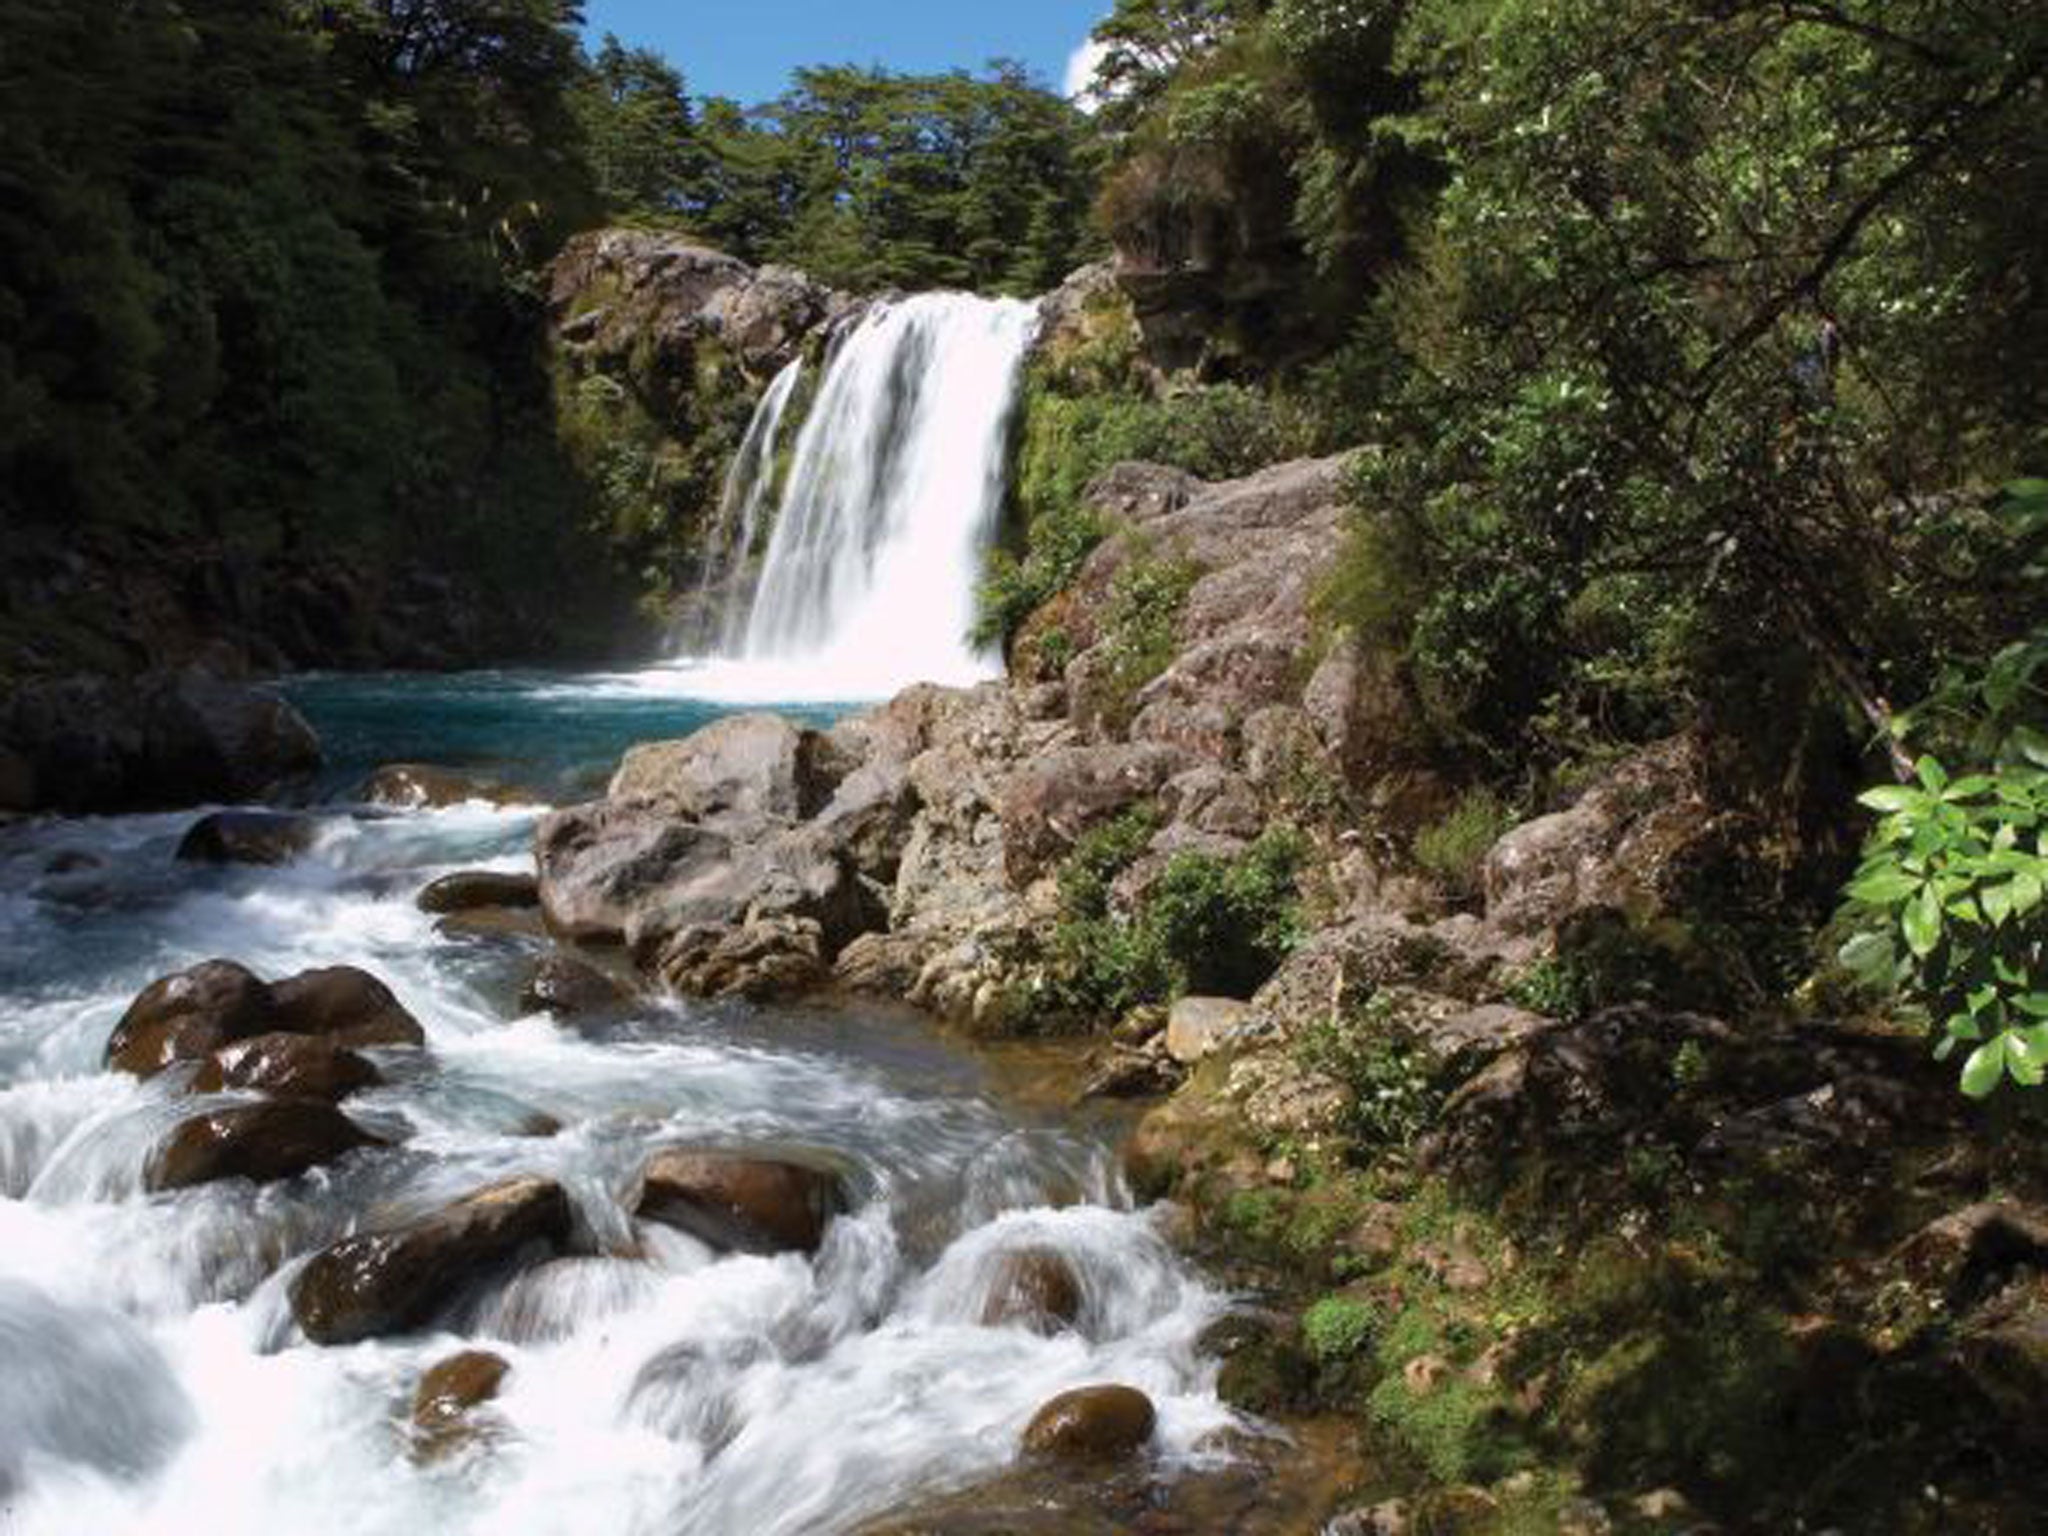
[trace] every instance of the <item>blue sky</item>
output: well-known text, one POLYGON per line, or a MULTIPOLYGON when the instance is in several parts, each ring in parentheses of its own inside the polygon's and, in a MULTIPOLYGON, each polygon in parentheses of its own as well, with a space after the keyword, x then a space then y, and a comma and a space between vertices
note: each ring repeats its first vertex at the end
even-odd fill
POLYGON ((817 63, 880 64, 897 71, 921 72, 960 67, 976 70, 993 57, 1022 59, 1045 83, 1060 89, 1072 60, 1094 23, 1109 11, 1113 0, 584 0, 588 31, 593 43, 609 30, 630 45, 654 47, 684 72, 693 94, 729 95, 751 104, 780 94, 793 67, 817 63))

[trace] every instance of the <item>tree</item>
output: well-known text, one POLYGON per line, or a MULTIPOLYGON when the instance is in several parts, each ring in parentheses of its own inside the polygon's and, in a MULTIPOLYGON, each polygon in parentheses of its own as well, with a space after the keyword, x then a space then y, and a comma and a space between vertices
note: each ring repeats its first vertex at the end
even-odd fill
POLYGON ((682 74, 654 51, 625 48, 609 33, 571 97, 600 194, 612 212, 663 215, 680 214, 704 172, 702 152, 696 141, 696 127, 682 74))

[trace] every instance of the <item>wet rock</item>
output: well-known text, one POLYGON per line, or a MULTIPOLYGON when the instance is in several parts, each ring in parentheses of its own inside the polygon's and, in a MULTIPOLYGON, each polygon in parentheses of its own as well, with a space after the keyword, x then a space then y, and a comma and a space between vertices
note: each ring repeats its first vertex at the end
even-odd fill
POLYGON ((720 1250, 764 1254, 788 1252, 816 1253, 830 1219, 850 1207, 842 1178, 830 1168, 737 1154, 675 1150, 658 1153, 647 1164, 635 1209, 638 1216, 681 1229, 720 1250))
POLYGON ((174 853, 179 861, 221 864, 281 865, 291 862, 312 846, 319 824, 311 817, 269 812, 225 811, 204 816, 188 830, 174 853))
POLYGON ((98 856, 81 850, 64 850, 55 854, 45 863, 43 872, 47 875, 60 877, 97 870, 104 867, 105 861, 98 856))
POLYGON ((483 871, 463 871, 440 877, 423 888, 415 902, 421 912, 442 915, 481 909, 538 907, 540 898, 537 877, 521 873, 483 871))
POLYGON ((110 1068, 147 1078, 176 1061, 202 1059, 222 1046, 266 1031, 274 1013, 270 991, 259 978, 235 962, 216 958, 153 982, 130 1004, 109 1039, 105 1058, 110 1068))
POLYGON ((159 1191, 180 1189, 233 1176, 264 1183, 289 1178, 332 1161, 359 1147, 385 1145, 331 1105, 313 1100, 283 1100, 216 1110, 181 1123, 155 1151, 146 1174, 147 1187, 159 1191))
POLYGON ((526 947, 525 941, 544 942, 548 937, 547 925, 538 908, 480 908, 443 916, 435 925, 435 932, 443 938, 499 945, 515 948, 526 947))
POLYGON ((1081 1314, 1083 1297, 1080 1282, 1070 1261, 1053 1248, 1032 1248, 1004 1254, 997 1266, 979 1319, 983 1326, 992 1327, 1018 1325, 1049 1336, 1076 1325, 1081 1314))
POLYGON ((313 1099, 335 1102, 357 1091, 380 1084, 384 1077, 370 1061, 327 1037, 273 1032, 226 1045, 213 1052, 191 1084, 193 1092, 210 1093, 234 1088, 261 1091, 280 1098, 313 1099))
POLYGON ((1087 1386, 1065 1392, 1048 1401, 1037 1411, 1023 1433, 1022 1446, 1026 1454, 1069 1460, 1114 1460, 1133 1454, 1149 1442, 1156 1424, 1156 1411, 1150 1399, 1136 1389, 1121 1385, 1087 1386))
POLYGON ((530 1011, 544 1011, 557 1017, 572 1018, 610 1012, 627 1006, 631 1000, 625 989, 595 966, 570 954, 555 952, 542 957, 534 966, 521 989, 519 1006, 530 1011))
POLYGON ((343 966, 311 970, 272 984, 273 1028, 293 1033, 327 1036, 341 1047, 420 1046, 425 1041, 424 1030, 384 983, 359 968, 343 966))
POLYGON ((1252 1017, 1253 1009, 1249 1003, 1236 999, 1189 996, 1176 999, 1169 1010, 1166 1035, 1166 1049, 1172 1060, 1191 1066, 1221 1047, 1252 1017))
POLYGON ((482 802, 500 806, 520 803, 532 797, 491 778, 475 775, 461 770, 416 763, 403 763, 382 766, 369 777, 361 796, 367 803, 403 809, 439 809, 472 802, 482 802))
POLYGON ((472 1411, 496 1398, 511 1367, 499 1354, 480 1350, 466 1350, 438 1362, 423 1374, 415 1390, 410 1416, 418 1453, 425 1459, 435 1459, 460 1447, 472 1437, 477 1426, 472 1411))
POLYGON ((557 1253, 567 1246, 571 1228, 571 1206, 560 1184, 525 1176, 492 1185, 428 1217, 391 1230, 346 1237, 314 1256, 291 1283, 293 1313, 309 1339, 318 1344, 341 1344, 417 1329, 482 1281, 525 1258, 557 1253))

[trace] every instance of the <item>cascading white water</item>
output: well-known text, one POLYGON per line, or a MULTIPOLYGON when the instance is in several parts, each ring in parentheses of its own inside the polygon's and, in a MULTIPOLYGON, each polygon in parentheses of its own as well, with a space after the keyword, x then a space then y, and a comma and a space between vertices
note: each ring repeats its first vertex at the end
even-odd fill
POLYGON ((1084 1382, 1128 1381, 1156 1400, 1162 1469, 1201 1464, 1213 1434, 1234 1424, 1195 1342, 1224 1305, 1128 1201, 1104 1141, 1080 1126, 1026 1117, 985 1093, 980 1068, 901 1019, 855 1012, 826 1018, 649 1001, 606 1025, 560 1026, 511 1002, 538 941, 442 933, 411 899, 422 882, 453 867, 527 868, 534 813, 477 806, 360 819, 331 813, 311 854, 285 869, 210 870, 172 861, 184 815, 0 826, 0 1530, 5 1536, 487 1533, 493 1536, 671 1533, 830 1536, 931 1491, 1001 1473, 1033 1408, 1084 1382), (381 975, 424 1024, 429 1050, 381 1054, 388 1081, 346 1100, 345 1110, 391 1142, 295 1180, 259 1187, 234 1179, 162 1195, 142 1187, 148 1152, 178 1121, 249 1097, 186 1094, 176 1072, 143 1083, 102 1069, 102 1047, 127 1001, 151 976, 220 953, 271 977, 341 962, 381 975), (420 1331, 336 1348, 310 1344, 294 1324, 285 1289, 302 1258, 347 1232, 523 1172, 558 1179, 577 1208, 578 1255, 506 1274, 420 1331), (857 1210, 833 1223, 817 1257, 722 1254, 632 1214, 635 1177, 650 1148, 674 1144, 817 1147, 858 1171, 857 1210), (466 1346, 496 1350, 512 1369, 477 1441, 444 1462, 408 1455, 409 1398, 425 1368, 466 1346), (986 1315, 1003 1256, 1050 1250, 1071 1266, 1081 1298, 1074 1326, 1049 1335, 986 1315))
MULTIPOLYGON (((799 357, 778 373, 763 396, 725 478, 718 516, 707 541, 699 590, 700 607, 707 608, 714 587, 730 592, 742 578, 758 535, 762 514, 774 490, 783 421, 803 373, 803 361, 799 357)), ((728 650, 738 643, 745 616, 739 605, 730 602, 716 631, 720 650, 728 650)))
MULTIPOLYGON (((876 305, 836 349, 800 434, 757 583, 731 616, 722 658, 692 671, 686 684, 695 694, 756 699, 852 699, 884 696, 915 681, 970 684, 1000 672, 1000 657, 968 642, 975 587, 1001 512, 1008 436, 1023 359, 1038 325, 1035 305, 935 293, 876 305)), ((745 470, 764 480, 773 474, 772 454, 745 470)), ((757 480, 739 498, 766 494, 757 480)), ((749 546, 733 546, 743 562, 749 546)))

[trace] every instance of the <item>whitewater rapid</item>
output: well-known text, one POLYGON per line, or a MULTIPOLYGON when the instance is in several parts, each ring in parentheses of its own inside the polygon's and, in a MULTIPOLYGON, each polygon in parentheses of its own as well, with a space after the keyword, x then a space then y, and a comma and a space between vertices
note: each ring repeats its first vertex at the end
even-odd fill
POLYGON ((526 869, 535 811, 475 806, 370 818, 331 806, 311 855, 282 870, 205 870, 171 860, 190 815, 99 819, 0 829, 0 1372, 0 1526, 8 1536, 321 1533, 830 1532, 1003 1469, 1031 1412, 1063 1388, 1120 1380, 1152 1395, 1164 1465, 1199 1463, 1231 1419, 1195 1343, 1224 1306, 1125 1195, 1099 1128, 1026 1114, 995 1091, 984 1067, 899 1015, 650 1002, 586 1032, 519 1010, 516 979, 539 939, 447 935, 412 904, 422 883, 454 868, 526 869), (388 1083, 345 1101, 350 1116, 394 1141, 288 1183, 145 1193, 140 1173, 151 1146, 181 1117, 234 1096, 191 1097, 100 1070, 105 1039, 133 994, 155 976, 219 954, 272 979, 319 965, 356 964, 385 979, 426 1028, 426 1053, 381 1053, 388 1083), (429 1332, 333 1349, 310 1346, 293 1323, 285 1287, 305 1256, 355 1227, 419 1213, 513 1173, 558 1179, 576 1204, 579 1253, 503 1282, 429 1332), (720 1256, 678 1232, 633 1220, 625 1203, 650 1148, 681 1143, 819 1149, 852 1165, 857 1201, 815 1258, 720 1256), (441 1462, 414 1459, 405 1418, 421 1372, 466 1345, 499 1351, 513 1367, 475 1442, 441 1462), (1054 1248, 1081 1280, 1080 1326, 1053 1336, 979 1321, 1004 1254, 1054 1248))

